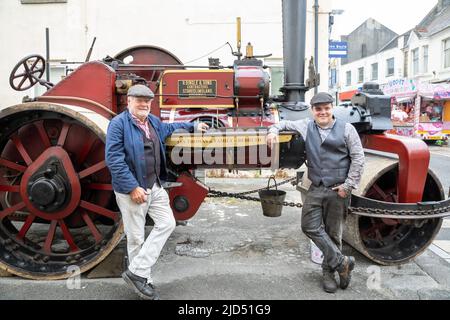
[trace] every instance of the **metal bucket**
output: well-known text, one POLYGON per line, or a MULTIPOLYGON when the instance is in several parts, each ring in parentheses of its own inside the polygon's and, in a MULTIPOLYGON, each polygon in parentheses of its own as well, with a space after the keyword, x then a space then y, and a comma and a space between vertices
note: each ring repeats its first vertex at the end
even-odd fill
POLYGON ((279 202, 284 202, 286 195, 286 191, 277 190, 277 185, 274 177, 273 176, 269 178, 268 183, 267 190, 262 190, 258 191, 263 211, 263 215, 269 217, 277 217, 281 216, 283 205, 278 203, 273 203, 270 201, 279 202), (276 190, 270 190, 269 188, 270 180, 274 180, 276 190))

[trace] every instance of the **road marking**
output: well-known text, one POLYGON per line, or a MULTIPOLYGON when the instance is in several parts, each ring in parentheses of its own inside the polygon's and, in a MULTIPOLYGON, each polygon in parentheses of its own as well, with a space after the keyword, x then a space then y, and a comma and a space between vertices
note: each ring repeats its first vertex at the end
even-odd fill
POLYGON ((444 219, 442 224, 441 228, 446 228, 446 229, 450 228, 450 219, 444 219))
POLYGON ((437 241, 434 241, 429 247, 430 250, 439 256, 444 259, 450 259, 450 254, 447 253, 436 245, 433 243, 437 241))
POLYGON ((450 158, 450 155, 440 153, 436 152, 430 152, 431 154, 441 156, 450 158))
POLYGON ((434 244, 447 253, 450 254, 450 240, 437 240, 433 241, 434 244))

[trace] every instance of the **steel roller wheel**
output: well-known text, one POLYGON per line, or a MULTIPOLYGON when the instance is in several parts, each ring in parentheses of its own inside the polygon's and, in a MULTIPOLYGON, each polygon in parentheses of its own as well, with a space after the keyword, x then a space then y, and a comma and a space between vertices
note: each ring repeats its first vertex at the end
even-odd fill
MULTIPOLYGON (((443 220, 439 218, 432 219, 412 220, 371 218, 352 214, 348 216, 344 233, 344 240, 373 261, 383 265, 394 265, 406 263, 424 251, 431 243, 439 231, 443 220)), ((356 193, 372 199, 388 202, 398 202, 397 194, 398 176, 398 160, 373 154, 366 154, 365 172, 362 178, 360 186, 356 193)), ((429 169, 424 190, 422 201, 438 201, 445 198, 443 187, 434 173, 429 169)))
POLYGON ((77 107, 45 103, 28 103, 7 108, 0 112, 0 268, 22 277, 34 279, 61 279, 69 277, 78 271, 83 272, 95 266, 108 255, 122 238, 123 228, 120 213, 116 205, 111 183, 111 178, 104 160, 104 144, 108 120, 92 112, 77 107))

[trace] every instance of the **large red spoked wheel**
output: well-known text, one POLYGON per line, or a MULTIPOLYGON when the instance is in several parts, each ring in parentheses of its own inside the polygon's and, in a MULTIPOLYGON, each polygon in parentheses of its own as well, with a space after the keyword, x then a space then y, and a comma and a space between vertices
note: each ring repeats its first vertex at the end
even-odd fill
POLYGON ((103 260, 114 248, 121 239, 123 232, 122 222, 112 189, 110 175, 104 160, 104 144, 108 120, 99 115, 77 107, 43 103, 31 103, 14 106, 0 111, 0 268, 22 277, 34 279, 60 279, 70 277, 74 270, 85 271, 93 267, 103 260), (80 269, 68 268, 74 265, 80 269))

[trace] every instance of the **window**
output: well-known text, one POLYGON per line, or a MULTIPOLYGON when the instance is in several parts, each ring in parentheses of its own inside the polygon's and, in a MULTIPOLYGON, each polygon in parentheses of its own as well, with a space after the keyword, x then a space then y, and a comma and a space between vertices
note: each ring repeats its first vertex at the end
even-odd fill
POLYGON ((67 3, 67 0, 21 0, 21 3, 24 4, 38 4, 55 3, 67 3))
POLYGON ((428 71, 428 46, 423 46, 423 73, 427 73, 428 71))
POLYGON ((395 75, 394 74, 394 69, 395 67, 394 62, 394 58, 391 58, 386 60, 387 69, 386 70, 386 75, 387 77, 395 75))
POLYGON ((270 68, 271 74, 271 78, 270 87, 271 95, 279 95, 280 93, 279 89, 283 86, 284 80, 284 67, 282 66, 271 66, 270 68))
POLYGON ((364 82, 364 69, 365 68, 361 67, 359 68, 358 69, 358 83, 360 83, 364 82))
POLYGON ((351 85, 351 71, 347 71, 346 74, 346 85, 349 86, 351 85))
POLYGON ((431 101, 428 101, 424 100, 421 105, 420 112, 420 116, 419 121, 422 122, 442 122, 443 105, 439 103, 435 103, 431 101))
POLYGON ((444 62, 444 68, 449 68, 450 66, 450 38, 443 40, 443 48, 444 58, 443 56, 444 62))
MULTIPOLYGON (((50 68, 50 82, 56 85, 59 82, 66 76, 67 72, 67 66, 61 65, 52 65, 51 63, 50 68)), ((43 95, 46 91, 45 87, 38 84, 34 86, 34 91, 35 97, 43 95)), ((46 79, 45 74, 44 72, 43 79, 46 79)))
POLYGON ((371 80, 378 80, 378 63, 375 63, 371 65, 371 80))
POLYGON ((415 104, 413 99, 409 101, 402 102, 398 103, 398 102, 392 104, 391 113, 391 120, 393 121, 393 125, 396 126, 413 126, 414 124, 414 108, 415 104))
POLYGON ((411 55, 412 53, 412 73, 413 75, 417 75, 419 72, 419 49, 417 48, 413 50, 412 49, 411 55))
POLYGON ((406 78, 408 77, 408 58, 409 56, 408 51, 404 51, 404 58, 403 73, 403 77, 406 78))
POLYGON ((362 44, 361 49, 361 58, 363 58, 367 56, 367 48, 366 44, 362 44))
POLYGON ((337 80, 337 70, 335 68, 331 68, 333 69, 330 69, 329 88, 334 88, 336 86, 337 80))

